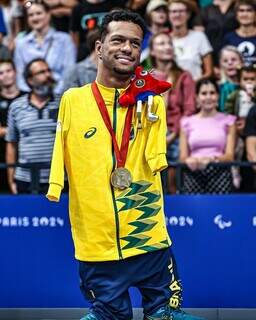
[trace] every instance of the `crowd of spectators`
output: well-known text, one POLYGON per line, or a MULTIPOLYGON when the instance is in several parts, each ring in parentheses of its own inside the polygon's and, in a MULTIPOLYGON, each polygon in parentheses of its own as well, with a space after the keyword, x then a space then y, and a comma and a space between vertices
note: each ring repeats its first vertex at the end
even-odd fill
POLYGON ((173 88, 164 95, 168 128, 166 137, 167 145, 167 158, 170 166, 163 176, 166 182, 166 192, 177 193, 176 182, 177 170, 175 166, 178 162, 186 164, 182 177, 183 183, 180 191, 184 193, 229 193, 233 191, 252 192, 256 191, 256 166, 241 167, 220 165, 237 160, 256 162, 256 0, 29 0, 0 0, 0 163, 14 164, 18 162, 21 166, 17 168, 0 169, 0 192, 23 193, 31 192, 31 172, 28 165, 46 164, 38 173, 37 180, 40 192, 45 192, 49 171, 46 166, 49 165, 57 122, 58 104, 61 94, 71 87, 82 86, 95 80, 97 68, 97 60, 95 52, 95 43, 100 37, 99 26, 105 14, 110 11, 125 8, 137 12, 145 18, 148 29, 142 44, 141 64, 147 69, 153 68, 155 77, 172 82, 173 88))

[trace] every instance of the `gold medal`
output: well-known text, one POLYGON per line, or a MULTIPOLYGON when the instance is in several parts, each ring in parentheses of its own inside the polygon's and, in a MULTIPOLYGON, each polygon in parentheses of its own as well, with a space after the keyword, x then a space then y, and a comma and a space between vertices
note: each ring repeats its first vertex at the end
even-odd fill
POLYGON ((132 176, 129 170, 125 168, 121 167, 119 167, 115 169, 111 175, 111 182, 112 186, 118 189, 123 190, 127 188, 131 185, 132 180, 132 176))

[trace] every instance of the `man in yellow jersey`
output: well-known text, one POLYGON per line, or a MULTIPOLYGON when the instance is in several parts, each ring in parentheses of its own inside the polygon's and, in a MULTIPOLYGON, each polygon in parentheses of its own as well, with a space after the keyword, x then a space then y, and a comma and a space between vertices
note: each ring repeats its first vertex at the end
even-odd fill
POLYGON ((50 178, 50 184, 47 196, 49 200, 58 201, 64 184, 64 164, 67 172, 69 183, 69 203, 71 226, 75 249, 75 256, 79 263, 82 291, 87 299, 92 303, 92 309, 82 320, 132 320, 132 307, 128 291, 131 286, 137 287, 141 293, 145 320, 156 319, 200 319, 182 313, 179 309, 181 288, 175 276, 173 258, 169 249, 171 242, 168 236, 164 216, 160 171, 166 167, 166 146, 165 139, 166 129, 165 108, 162 97, 155 95, 152 110, 158 117, 158 121, 149 122, 143 107, 139 124, 134 106, 122 107, 118 104, 118 98, 128 86, 135 69, 140 59, 141 45, 145 30, 144 22, 138 14, 124 11, 113 11, 104 18, 101 29, 101 40, 96 42, 96 50, 98 57, 98 70, 96 82, 78 88, 72 88, 64 93, 60 106, 50 178))

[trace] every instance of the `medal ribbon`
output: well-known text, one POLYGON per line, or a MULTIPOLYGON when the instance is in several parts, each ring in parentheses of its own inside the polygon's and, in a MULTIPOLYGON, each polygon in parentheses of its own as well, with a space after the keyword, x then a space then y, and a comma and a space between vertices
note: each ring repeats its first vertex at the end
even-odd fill
POLYGON ((105 103, 97 85, 98 84, 94 81, 91 86, 94 97, 96 101, 103 120, 112 138, 112 139, 114 150, 115 155, 117 163, 117 167, 124 167, 127 156, 129 143, 130 134, 132 119, 133 112, 133 108, 129 107, 126 115, 124 128, 122 138, 121 146, 120 150, 119 148, 115 134, 115 133, 112 127, 110 118, 105 103))

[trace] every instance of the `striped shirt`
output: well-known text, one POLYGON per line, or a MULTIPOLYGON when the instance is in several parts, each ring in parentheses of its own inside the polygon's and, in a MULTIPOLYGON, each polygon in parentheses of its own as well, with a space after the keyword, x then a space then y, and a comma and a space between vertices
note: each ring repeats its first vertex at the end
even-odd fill
MULTIPOLYGON (((50 164, 55 135, 59 101, 59 97, 55 97, 46 104, 43 108, 39 109, 30 103, 30 96, 27 94, 15 100, 10 106, 7 123, 8 127, 6 137, 7 142, 18 142, 18 162, 22 164, 43 163, 50 164)), ((20 181, 31 182, 31 176, 30 169, 17 167, 15 173, 15 179, 20 181)), ((39 174, 40 178, 40 183, 48 183, 49 169, 41 169, 39 174)))

